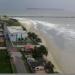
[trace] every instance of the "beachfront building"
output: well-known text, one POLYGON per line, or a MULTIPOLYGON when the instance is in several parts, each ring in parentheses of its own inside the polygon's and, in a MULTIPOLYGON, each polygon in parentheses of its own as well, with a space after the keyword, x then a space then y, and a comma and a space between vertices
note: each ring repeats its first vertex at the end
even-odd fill
POLYGON ((20 39, 25 39, 27 36, 27 32, 23 30, 21 26, 7 26, 7 29, 8 35, 11 41, 15 42, 19 40, 20 39))

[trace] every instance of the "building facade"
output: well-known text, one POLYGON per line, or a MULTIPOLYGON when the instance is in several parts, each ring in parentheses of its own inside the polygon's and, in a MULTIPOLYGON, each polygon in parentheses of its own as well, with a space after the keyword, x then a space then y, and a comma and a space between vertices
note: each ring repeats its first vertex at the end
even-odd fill
POLYGON ((27 36, 27 32, 23 30, 21 26, 7 26, 7 29, 8 35, 11 41, 16 41, 20 39, 25 39, 27 36))

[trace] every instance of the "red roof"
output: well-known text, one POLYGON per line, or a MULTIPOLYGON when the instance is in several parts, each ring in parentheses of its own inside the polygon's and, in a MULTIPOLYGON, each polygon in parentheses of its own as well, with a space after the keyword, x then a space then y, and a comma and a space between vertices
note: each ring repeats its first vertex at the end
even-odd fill
POLYGON ((28 49, 33 49, 33 46, 31 45, 25 45, 25 48, 28 49))

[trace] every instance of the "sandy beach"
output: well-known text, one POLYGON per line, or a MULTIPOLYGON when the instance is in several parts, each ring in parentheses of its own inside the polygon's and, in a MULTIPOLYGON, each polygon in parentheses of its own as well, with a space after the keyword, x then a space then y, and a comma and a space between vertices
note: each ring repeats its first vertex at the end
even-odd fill
POLYGON ((49 39, 48 36, 46 35, 42 31, 38 30, 35 26, 33 26, 34 25, 31 20, 26 20, 25 18, 23 22, 22 20, 19 20, 19 22, 22 24, 22 26, 26 27, 27 30, 31 32, 33 32, 36 33, 39 36, 39 38, 41 38, 42 39, 42 44, 45 45, 47 48, 48 49, 48 57, 47 57, 47 60, 50 60, 55 65, 55 71, 57 71, 59 72, 62 73, 62 70, 60 69, 61 68, 59 64, 59 59, 60 59, 60 56, 59 55, 60 53, 59 52, 61 51, 58 48, 54 47, 54 44, 53 43, 52 40, 49 39), (58 62, 56 62, 57 60, 58 59, 58 62), (55 56, 56 55, 56 56, 55 56), (58 59, 59 58, 59 59, 58 59))
POLYGON ((38 18, 38 17, 33 19, 33 17, 31 18, 27 17, 29 18, 26 17, 25 19, 25 17, 21 18, 17 17, 16 19, 22 24, 22 26, 26 27, 27 30, 31 32, 35 32, 42 40, 44 45, 47 47, 49 55, 48 53, 48 55, 47 59, 51 61, 55 66, 55 68, 58 72, 63 73, 75 73, 75 64, 74 66, 75 62, 74 58, 75 56, 75 30, 74 32, 75 26, 74 28, 75 24, 74 26, 75 22, 75 19, 71 18, 73 19, 69 18, 68 19, 64 18, 45 18, 45 16, 42 20, 42 18, 38 18), (49 21, 46 21, 47 20, 49 21))

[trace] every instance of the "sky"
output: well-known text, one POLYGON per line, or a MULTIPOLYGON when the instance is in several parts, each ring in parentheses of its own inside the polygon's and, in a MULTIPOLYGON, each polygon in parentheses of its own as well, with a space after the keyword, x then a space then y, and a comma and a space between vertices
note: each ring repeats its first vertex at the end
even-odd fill
POLYGON ((27 8, 51 8, 62 9, 66 10, 73 11, 75 12, 75 0, 0 0, 0 11, 23 11, 27 8))

